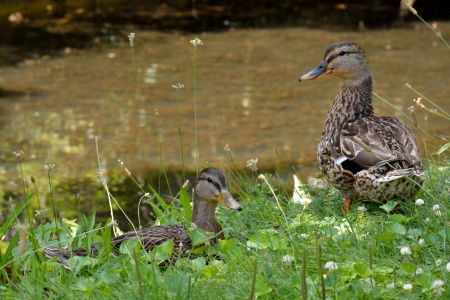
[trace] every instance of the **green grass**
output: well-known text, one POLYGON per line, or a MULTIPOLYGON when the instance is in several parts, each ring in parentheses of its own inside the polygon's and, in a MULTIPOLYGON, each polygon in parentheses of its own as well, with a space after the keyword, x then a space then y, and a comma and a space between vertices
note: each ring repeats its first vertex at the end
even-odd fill
MULTIPOLYGON (((226 155, 231 159, 218 168, 226 170, 232 192, 245 208, 242 212, 231 211, 219 205, 218 216, 228 238, 214 245, 202 247, 196 250, 200 254, 194 259, 180 258, 173 264, 167 262, 176 245, 169 240, 149 253, 143 250, 140 241, 132 240, 122 244, 118 254, 112 254, 111 237, 119 233, 114 224, 114 212, 106 224, 97 224, 94 212, 89 216, 81 215, 78 223, 58 217, 57 206, 53 210, 55 221, 43 224, 38 212, 33 219, 27 208, 30 202, 36 202, 41 209, 36 187, 32 193, 24 184, 24 199, 21 204, 13 207, 6 221, 0 228, 0 239, 9 229, 14 235, 0 253, 0 294, 2 299, 260 299, 445 299, 450 297, 449 213, 450 170, 447 144, 431 155, 427 154, 426 182, 416 197, 400 204, 392 201, 384 205, 373 203, 353 207, 347 215, 342 214, 342 196, 338 191, 328 188, 319 188, 311 183, 303 186, 307 197, 312 201, 307 210, 300 204, 292 202, 292 187, 276 174, 264 174, 264 178, 255 173, 250 176, 235 164, 228 150, 226 155), (71 249, 86 247, 103 242, 97 257, 73 257, 69 261, 72 271, 68 272, 55 261, 44 258, 41 252, 41 246, 59 245, 71 249), (416 199, 423 199, 423 205, 416 205, 416 199), (437 287, 440 279, 445 283, 442 288, 437 287)), ((192 211, 189 203, 188 192, 183 188, 174 196, 171 204, 167 204, 158 193, 158 187, 148 186, 143 187, 144 196, 140 200, 151 205, 158 224, 189 223, 192 211)), ((203 231, 198 229, 190 232, 193 242, 202 245, 208 238, 203 231)), ((119 206, 103 180, 110 204, 119 206)), ((156 147, 160 147, 157 134, 151 133, 156 147)), ((49 188, 52 192, 51 167, 48 171, 49 188)), ((181 128, 179 124, 180 149, 183 154, 181 128)), ((160 151, 161 178, 165 174, 160 151)), ((138 189, 142 187, 129 175, 138 189)), ((17 151, 19 166, 22 159, 17 151)))

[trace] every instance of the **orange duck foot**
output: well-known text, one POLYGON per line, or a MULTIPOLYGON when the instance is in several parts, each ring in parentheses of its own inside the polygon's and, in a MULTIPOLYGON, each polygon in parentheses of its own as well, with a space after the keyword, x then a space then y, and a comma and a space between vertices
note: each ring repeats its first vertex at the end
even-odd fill
POLYGON ((349 213, 347 212, 351 209, 350 208, 352 202, 352 199, 350 198, 345 198, 344 201, 344 213, 349 213))

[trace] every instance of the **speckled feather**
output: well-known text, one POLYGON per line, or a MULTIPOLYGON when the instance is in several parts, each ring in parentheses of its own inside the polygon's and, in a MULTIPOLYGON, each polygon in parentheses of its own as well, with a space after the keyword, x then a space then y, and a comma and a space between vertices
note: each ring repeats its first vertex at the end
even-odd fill
POLYGON ((374 200, 382 202, 393 199, 404 199, 415 195, 424 180, 422 159, 420 155, 415 137, 406 124, 393 117, 387 116, 379 117, 374 115, 372 100, 372 74, 363 50, 356 44, 349 42, 340 42, 332 45, 326 50, 324 61, 327 65, 327 69, 332 69, 332 73, 345 79, 329 110, 324 124, 321 141, 318 146, 317 155, 319 166, 324 175, 326 182, 340 190, 345 198, 350 198, 354 201, 370 201, 374 200), (371 152, 366 151, 361 145, 355 141, 355 137, 359 138, 363 143, 370 147, 371 152))

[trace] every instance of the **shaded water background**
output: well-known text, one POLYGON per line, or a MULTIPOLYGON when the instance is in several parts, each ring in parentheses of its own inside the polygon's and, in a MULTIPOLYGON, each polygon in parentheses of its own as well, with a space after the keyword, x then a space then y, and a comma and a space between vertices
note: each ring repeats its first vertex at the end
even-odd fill
MULTIPOLYGON (((374 91, 405 113, 417 96, 404 85, 408 83, 446 110, 450 112, 448 97, 450 90, 448 71, 449 51, 425 25, 417 23, 404 28, 384 30, 332 32, 305 28, 232 30, 220 33, 189 34, 137 31, 134 51, 139 82, 149 119, 144 112, 135 81, 131 50, 124 31, 99 49, 79 50, 68 49, 59 56, 47 56, 25 61, 14 67, 1 67, 0 72, 0 87, 11 92, 0 99, 0 156, 2 163, 0 170, 1 199, 5 208, 9 198, 19 201, 23 193, 20 172, 13 151, 19 148, 25 152, 22 156, 24 176, 34 176, 44 206, 50 208, 47 172, 43 169, 46 159, 57 166, 52 172, 55 195, 62 216, 73 217, 77 215, 76 193, 81 194, 83 212, 99 211, 102 216, 107 216, 107 203, 103 188, 95 176, 98 169, 94 138, 99 137, 99 156, 112 192, 129 211, 135 213, 140 194, 120 168, 119 158, 141 183, 150 182, 157 184, 161 168, 155 132, 160 136, 163 163, 175 192, 183 183, 181 172, 182 166, 178 130, 178 93, 172 86, 180 81, 185 88, 180 90, 181 124, 186 170, 191 174, 195 173, 195 155, 193 77, 193 46, 188 42, 197 36, 205 43, 198 47, 196 58, 198 143, 200 169, 206 162, 223 169, 229 162, 222 150, 227 143, 233 152, 235 165, 246 170, 246 160, 258 158, 258 173, 274 172, 279 164, 282 179, 290 181, 295 169, 305 181, 318 174, 315 153, 326 113, 341 84, 340 78, 329 76, 310 82, 298 83, 298 77, 314 68, 322 59, 327 45, 345 39, 358 43, 365 49, 374 77, 374 91)), ((449 126, 444 120, 430 116, 425 126, 426 111, 416 108, 419 121, 424 127, 429 127, 433 135, 447 135, 449 126)), ((374 96, 375 114, 391 115, 407 120, 397 111, 374 96)), ((444 37, 450 36, 450 23, 438 23, 439 29, 444 37)), ((163 194, 169 194, 162 182, 163 194)))

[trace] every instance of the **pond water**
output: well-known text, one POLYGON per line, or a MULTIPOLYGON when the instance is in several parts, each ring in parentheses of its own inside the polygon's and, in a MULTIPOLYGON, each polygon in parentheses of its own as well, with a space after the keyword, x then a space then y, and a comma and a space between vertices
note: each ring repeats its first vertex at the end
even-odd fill
MULTIPOLYGON (((141 103, 135 78, 131 50, 125 33, 109 44, 95 49, 77 51, 68 49, 58 57, 43 57, 0 69, 0 87, 13 92, 0 98, 0 161, 0 186, 4 187, 0 195, 6 201, 12 195, 21 194, 20 172, 13 151, 19 149, 24 151, 22 158, 25 176, 33 176, 44 193, 48 195, 48 179, 44 166, 46 159, 57 166, 52 172, 57 184, 91 178, 102 189, 94 175, 99 170, 94 137, 98 136, 99 155, 103 171, 126 175, 120 169, 119 159, 124 162, 133 175, 143 178, 160 172, 159 146, 164 167, 171 175, 175 191, 183 184, 181 173, 182 165, 178 128, 180 117, 186 171, 195 172, 195 164, 193 46, 189 42, 197 36, 203 41, 196 53, 197 116, 199 159, 200 169, 207 161, 220 168, 231 164, 222 150, 228 144, 231 149, 236 167, 248 170, 246 160, 258 158, 258 173, 274 172, 278 163, 283 176, 289 181, 295 169, 305 180, 318 174, 315 154, 325 115, 341 84, 341 78, 331 76, 308 82, 298 83, 298 77, 314 68, 322 59, 327 46, 337 41, 346 40, 358 43, 365 49, 374 77, 374 92, 387 100, 409 116, 407 109, 418 96, 404 85, 408 83, 446 110, 450 112, 450 86, 448 69, 450 51, 424 24, 411 24, 406 28, 359 32, 334 32, 306 28, 237 30, 218 33, 188 34, 147 31, 136 32, 134 51, 139 84, 148 114, 148 119, 141 103), (179 94, 172 86, 178 82, 184 85, 179 94), (178 111, 178 95, 180 100, 180 115, 178 111)), ((426 110, 415 108, 420 124, 434 135, 448 135, 449 122, 432 116, 425 122, 426 110)), ((392 115, 407 121, 400 113, 374 96, 375 113, 379 115, 392 115)), ((439 23, 438 27, 444 37, 450 36, 450 23, 439 23)), ((75 195, 81 188, 70 182, 67 190, 75 195)))

